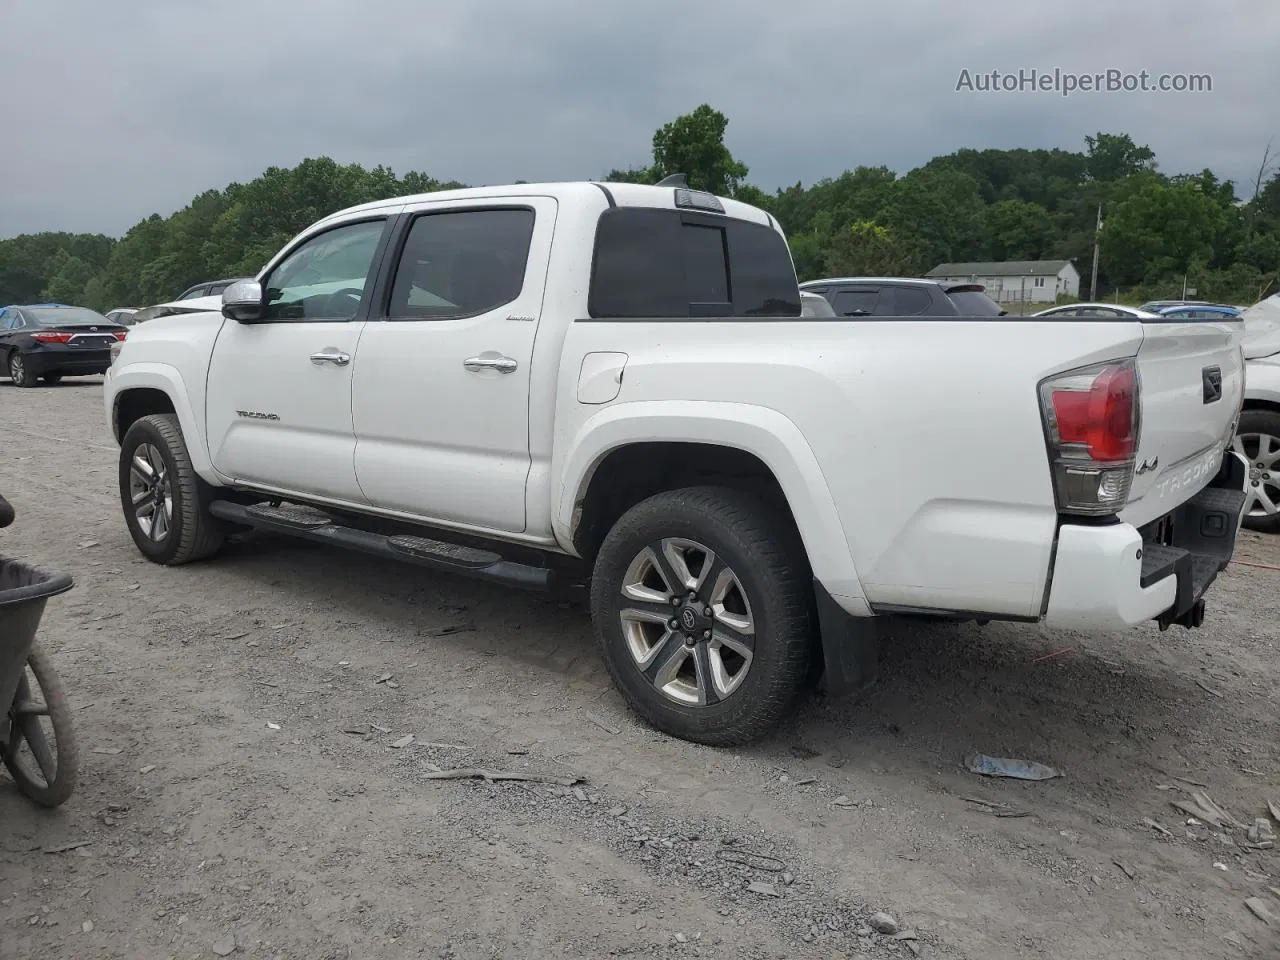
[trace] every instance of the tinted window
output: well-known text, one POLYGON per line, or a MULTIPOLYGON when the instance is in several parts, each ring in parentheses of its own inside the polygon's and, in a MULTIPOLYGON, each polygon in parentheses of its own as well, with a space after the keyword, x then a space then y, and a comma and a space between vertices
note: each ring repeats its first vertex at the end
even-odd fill
POLYGON ((797 317, 802 313, 794 269, 786 243, 778 233, 768 227, 730 218, 649 208, 615 208, 603 213, 598 224, 589 303, 589 315, 600 318, 684 318, 713 315, 797 317))
POLYGON ((876 315, 902 317, 922 315, 928 312, 932 306, 932 297, 927 289, 915 286, 890 286, 882 289, 882 293, 875 310, 876 315))
POLYGON ((377 246, 384 228, 384 220, 344 225, 308 238, 271 271, 263 284, 267 307, 266 318, 275 321, 350 320, 358 310, 377 246))
POLYGON ((694 225, 683 225, 679 233, 682 245, 685 286, 690 303, 727 305, 730 301, 729 290, 728 258, 725 246, 725 231, 714 227, 694 225))
POLYGON ((410 319, 445 319, 480 314, 515 300, 522 290, 535 218, 530 209, 486 209, 426 214, 413 222, 396 270, 389 313, 392 317, 410 319))
POLYGON ((193 299, 204 295, 205 285, 197 285, 187 290, 176 299, 179 300, 193 299))
POLYGON ((975 291, 959 291, 948 295, 959 311, 961 315, 972 316, 999 316, 1005 312, 999 305, 983 292, 975 291))
POLYGON ((832 302, 835 313, 840 316, 868 316, 873 314, 879 297, 879 288, 852 288, 838 291, 828 297, 832 302))

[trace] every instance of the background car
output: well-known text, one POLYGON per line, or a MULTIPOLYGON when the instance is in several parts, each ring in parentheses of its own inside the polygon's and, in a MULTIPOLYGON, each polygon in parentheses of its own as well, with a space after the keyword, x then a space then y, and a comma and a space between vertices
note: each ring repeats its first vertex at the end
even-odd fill
POLYGON ((819 294, 802 291, 800 295, 801 299, 802 317, 836 317, 835 313, 829 302, 819 294))
POLYGON ((241 280, 254 278, 231 278, 200 283, 189 288, 179 296, 174 299, 177 301, 187 300, 213 296, 220 296, 225 289, 232 284, 241 280))
POLYGON ((136 312, 136 308, 116 308, 106 313, 105 317, 112 322, 127 326, 132 325, 134 321, 133 317, 136 312))
POLYGON ((912 278, 847 278, 816 279, 800 284, 800 291, 821 295, 829 302, 837 316, 886 316, 899 317, 922 316, 999 316, 1008 313, 988 296, 983 285, 974 283, 942 284, 932 280, 912 278))
POLYGON ((1258 303, 1244 311, 1245 400, 1233 447, 1249 460, 1250 499, 1245 509, 1244 526, 1260 532, 1280 533, 1280 293, 1258 303))
POLYGON ((124 339, 127 328, 88 308, 63 305, 40 304, 4 307, 0 312, 0 359, 4 371, 17 387, 34 387, 42 380, 51 385, 67 375, 77 376, 103 374, 110 366, 110 345, 124 339))
POLYGON ((1218 304, 1183 304, 1163 308, 1158 311, 1159 315, 1170 319, 1187 320, 1231 320, 1238 319, 1242 316, 1242 312, 1238 307, 1218 304))
POLYGON ((1072 318, 1091 317, 1121 319, 1134 319, 1148 321, 1160 318, 1159 314, 1136 308, 1116 304, 1096 303, 1078 303, 1053 307, 1030 315, 1034 318, 1072 318))
POLYGON ((1190 300, 1180 300, 1172 299, 1170 300, 1155 300, 1144 303, 1139 308, 1140 310, 1151 313, 1157 313, 1164 308, 1176 306, 1201 305, 1206 301, 1190 300))

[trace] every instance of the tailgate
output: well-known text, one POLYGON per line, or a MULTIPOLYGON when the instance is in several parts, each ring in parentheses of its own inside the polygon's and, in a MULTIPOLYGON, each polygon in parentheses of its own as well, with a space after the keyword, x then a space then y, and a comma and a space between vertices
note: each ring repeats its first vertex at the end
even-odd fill
POLYGON ((1143 323, 1144 337, 1137 359, 1140 382, 1141 414, 1138 453, 1128 505, 1119 517, 1139 527, 1165 514, 1201 490, 1215 475, 1241 406, 1244 386, 1243 329, 1241 322, 1200 321, 1184 323, 1143 323))

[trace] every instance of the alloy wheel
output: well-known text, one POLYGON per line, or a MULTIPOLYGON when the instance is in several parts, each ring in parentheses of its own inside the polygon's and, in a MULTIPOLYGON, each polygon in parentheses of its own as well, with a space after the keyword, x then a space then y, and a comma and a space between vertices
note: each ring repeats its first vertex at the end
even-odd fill
POLYGON ((1233 440, 1233 449, 1247 459, 1249 464, 1249 485, 1247 489, 1249 496, 1245 510, 1246 516, 1258 518, 1280 515, 1280 439, 1265 433, 1240 433, 1233 440))
POLYGON ((619 613, 625 644, 639 672, 665 697, 683 705, 704 706, 724 701, 740 688, 751 667, 755 646, 755 620, 745 591, 736 573, 707 546, 689 539, 665 538, 646 545, 634 558, 624 575, 621 591, 625 602, 619 613))
POLYGON ((129 471, 130 495, 136 521, 140 530, 149 539, 158 543, 164 541, 172 530, 173 502, 167 467, 159 450, 153 444, 143 443, 135 449, 129 471))

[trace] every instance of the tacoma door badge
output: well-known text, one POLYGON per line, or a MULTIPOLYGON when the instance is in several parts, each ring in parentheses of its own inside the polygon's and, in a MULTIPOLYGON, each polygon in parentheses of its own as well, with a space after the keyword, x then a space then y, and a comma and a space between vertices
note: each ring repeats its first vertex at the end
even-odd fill
POLYGON ((237 415, 243 418, 271 421, 280 421, 279 414, 264 412, 241 410, 236 410, 237 415))

